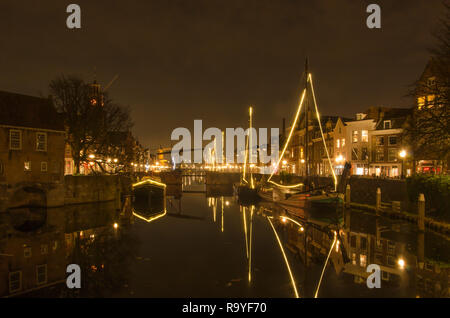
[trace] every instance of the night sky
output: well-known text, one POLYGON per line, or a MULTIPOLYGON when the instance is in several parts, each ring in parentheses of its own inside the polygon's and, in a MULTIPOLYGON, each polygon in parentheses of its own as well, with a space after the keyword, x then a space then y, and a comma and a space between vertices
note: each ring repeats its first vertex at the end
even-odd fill
POLYGON ((151 148, 169 144, 171 131, 177 127, 193 128, 193 119, 203 119, 205 127, 244 127, 247 121, 247 108, 251 103, 255 108, 255 124, 259 127, 280 127, 282 117, 291 118, 298 103, 304 60, 308 55, 322 114, 350 116, 371 106, 408 107, 412 101, 405 97, 409 86, 419 77, 429 57, 427 49, 435 43, 431 35, 444 8, 440 0, 351 1, 237 0, 123 1, 71 0, 43 1, 0 0, 0 90, 47 97, 49 81, 61 74, 77 74, 90 81, 95 78, 105 86, 117 73, 119 77, 109 89, 109 93, 118 102, 132 107, 135 134, 144 145, 151 148), (66 27, 66 5, 77 2, 81 7, 81 30, 71 30, 66 27), (381 29, 367 29, 366 24, 366 7, 370 2, 381 5, 381 29))

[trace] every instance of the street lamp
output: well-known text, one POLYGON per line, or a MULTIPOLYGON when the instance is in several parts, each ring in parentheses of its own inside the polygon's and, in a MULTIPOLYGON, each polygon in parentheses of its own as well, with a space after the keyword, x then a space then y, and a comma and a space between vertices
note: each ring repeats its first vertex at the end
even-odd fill
POLYGON ((404 159, 406 156, 407 155, 406 150, 405 151, 404 149, 399 152, 399 155, 401 159, 401 177, 403 180, 404 176, 404 159))

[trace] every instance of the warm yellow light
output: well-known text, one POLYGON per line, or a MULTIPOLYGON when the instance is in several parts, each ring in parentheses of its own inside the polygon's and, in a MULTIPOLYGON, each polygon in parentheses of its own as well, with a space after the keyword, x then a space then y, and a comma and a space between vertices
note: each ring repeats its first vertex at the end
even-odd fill
POLYGON ((319 291, 324 273, 327 266, 330 255, 337 241, 337 233, 338 232, 334 231, 334 239, 329 251, 328 255, 324 264, 322 271, 317 288, 315 294, 314 298, 317 298, 318 296, 319 291))
POLYGON ((230 202, 228 201, 225 202, 226 206, 229 206, 230 202))
POLYGON ((332 165, 331 159, 329 155, 328 149, 324 136, 319 113, 315 95, 312 79, 312 77, 311 73, 309 73, 308 78, 311 86, 311 90, 317 118, 318 121, 324 147, 327 155, 327 157, 330 167, 334 180, 335 192, 337 189, 337 178, 333 168, 332 165))
POLYGON ((108 158, 107 161, 109 164, 111 162, 111 158, 108 158))
MULTIPOLYGON (((305 88, 302 93, 299 105, 293 122, 291 126, 291 129, 280 156, 271 174, 268 179, 268 182, 270 182, 279 186, 283 186, 279 184, 272 181, 270 180, 277 169, 283 157, 291 138, 294 131, 296 127, 297 122, 299 118, 300 113, 304 99, 306 92, 306 88, 305 88)), ((301 184, 297 185, 294 186, 300 186, 301 184)))
POLYGON ((286 159, 285 161, 284 159, 282 162, 283 165, 286 165, 287 163, 286 159))
POLYGON ((399 154, 399 155, 401 158, 405 158, 407 153, 406 152, 405 150, 401 150, 399 154))
POLYGON ((89 157, 90 159, 94 159, 95 157, 95 155, 94 154, 90 154, 89 157))
POLYGON ((287 218, 283 217, 281 218, 283 223, 286 223, 286 219, 287 218))
POLYGON ((117 229, 118 227, 118 223, 114 223, 113 225, 114 229, 117 229))
POLYGON ((305 163, 305 160, 303 159, 301 159, 301 163, 305 163))
POLYGON ((113 160, 116 164, 118 161, 118 159, 116 158, 113 160))
POLYGON ((290 267, 289 263, 280 239, 278 235, 272 222, 268 216, 267 218, 273 230, 275 235, 281 251, 283 255, 290 277, 291 281, 294 291, 296 298, 299 298, 299 294, 298 294, 296 285, 293 274, 290 267))
POLYGON ((143 220, 149 223, 166 215, 167 211, 165 210, 160 214, 149 218, 145 218, 145 217, 138 214, 133 209, 133 213, 132 214, 138 218, 143 220))
POLYGON ((404 260, 405 259, 400 258, 397 263, 398 263, 399 267, 402 269, 404 269, 406 264, 404 260))
POLYGON ((150 179, 146 179, 146 180, 141 181, 133 184, 132 187, 134 187, 148 183, 151 184, 163 187, 165 188, 166 186, 166 184, 150 179))

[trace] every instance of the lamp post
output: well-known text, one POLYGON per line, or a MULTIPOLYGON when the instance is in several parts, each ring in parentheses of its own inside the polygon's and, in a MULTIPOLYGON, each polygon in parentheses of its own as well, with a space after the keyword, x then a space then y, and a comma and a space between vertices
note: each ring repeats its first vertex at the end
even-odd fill
POLYGON ((405 150, 401 150, 399 153, 399 155, 401 159, 401 177, 403 180, 404 176, 404 158, 405 158, 407 153, 406 152, 405 150))

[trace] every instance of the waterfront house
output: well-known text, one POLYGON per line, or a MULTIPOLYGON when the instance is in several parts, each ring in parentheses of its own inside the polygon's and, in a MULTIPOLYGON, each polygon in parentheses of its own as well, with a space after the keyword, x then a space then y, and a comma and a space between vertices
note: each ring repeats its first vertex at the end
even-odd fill
MULTIPOLYGON (((19 205, 24 203, 23 189, 38 188, 42 193, 44 202, 34 202, 39 205, 46 205, 48 188, 55 188, 55 184, 63 184, 63 172, 65 137, 64 127, 50 99, 0 91, 0 198, 1 196, 0 211, 5 208, 5 199, 13 197, 12 204, 19 205)), ((37 191, 25 191, 31 193, 37 191)))

